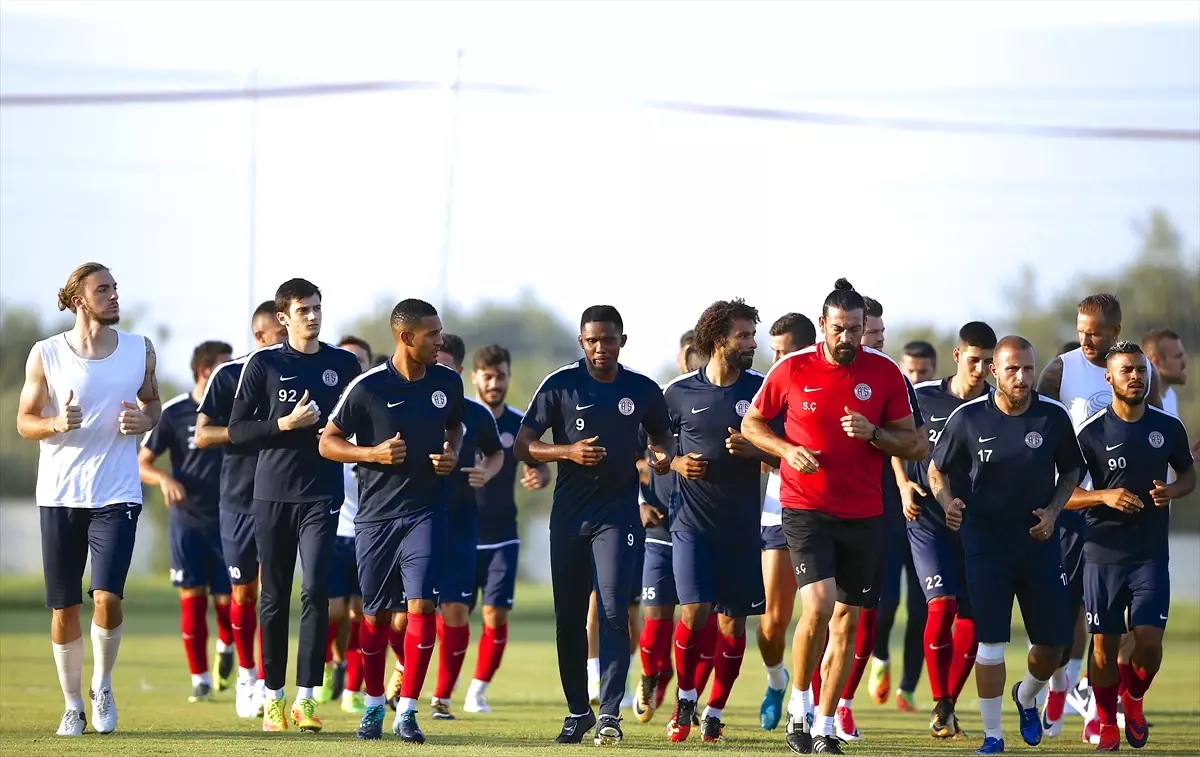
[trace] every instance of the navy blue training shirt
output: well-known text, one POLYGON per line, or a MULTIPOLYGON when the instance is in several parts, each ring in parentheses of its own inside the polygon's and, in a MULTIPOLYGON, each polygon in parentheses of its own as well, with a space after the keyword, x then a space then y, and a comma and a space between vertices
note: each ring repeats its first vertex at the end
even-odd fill
POLYGON ((451 497, 449 503, 452 511, 451 528, 455 527, 457 521, 464 526, 468 520, 473 526, 476 520, 477 506, 477 489, 470 486, 468 474, 463 473, 462 469, 476 466, 476 453, 488 456, 502 450, 497 424, 491 410, 485 405, 472 398, 464 396, 461 422, 463 426, 463 435, 458 468, 450 477, 451 497))
POLYGON ((550 521, 550 530, 579 532, 600 524, 627 526, 640 523, 637 499, 639 482, 636 462, 643 454, 638 431, 644 426, 651 437, 670 433, 670 422, 662 392, 651 378, 619 365, 613 382, 601 382, 590 375, 584 358, 550 373, 538 388, 522 423, 539 437, 551 428, 554 445, 569 445, 588 438, 598 437, 596 444, 606 450, 606 455, 597 466, 580 466, 568 460, 559 461, 550 521))
MULTIPOLYGON (((672 471, 660 476, 650 471, 649 484, 643 485, 639 482, 639 504, 644 501, 664 516, 664 520, 657 526, 645 530, 646 538, 671 544, 670 526, 678 512, 681 505, 678 483, 678 474, 672 471)), ((651 443, 643 428, 640 434, 640 443, 645 448, 651 443)), ((673 454, 678 454, 678 437, 675 436, 675 449, 669 450, 673 454)))
POLYGON ((933 463, 947 476, 951 493, 965 503, 961 533, 967 555, 1001 552, 1059 555, 1058 539, 1039 542, 1028 533, 1038 520, 1031 511, 1048 506, 1057 487, 1056 473, 1077 483, 1083 479, 1084 464, 1068 411, 1062 404, 1033 392, 1029 406, 1021 415, 1009 416, 996 407, 993 392, 961 405, 948 419, 934 448, 933 463))
POLYGON ((160 421, 145 437, 144 446, 157 456, 169 453, 171 461, 171 475, 183 486, 187 495, 184 501, 170 508, 170 519, 186 526, 202 527, 213 526, 218 522, 218 508, 223 454, 220 447, 203 449, 196 447, 194 439, 198 405, 190 394, 182 394, 163 403, 160 421))
POLYGON ((457 428, 462 422, 464 397, 462 380, 454 370, 439 364, 429 365, 423 378, 410 382, 397 372, 390 359, 370 369, 352 383, 329 419, 360 447, 373 447, 399 434, 406 444, 405 461, 398 466, 367 462, 358 464, 359 502, 355 526, 384 522, 447 506, 450 496, 449 477, 437 475, 430 455, 442 453, 447 430, 457 428))
MULTIPOLYGON (((249 514, 252 510, 255 475, 260 444, 256 442, 237 444, 231 442, 222 446, 223 454, 220 479, 220 508, 232 513, 249 514)), ((245 355, 218 365, 210 375, 199 409, 215 427, 228 427, 232 410, 234 397, 244 364, 249 355, 245 355)))
POLYGON ((254 498, 271 502, 300 503, 344 499, 344 473, 341 464, 320 457, 318 446, 320 430, 345 389, 362 372, 357 357, 347 350, 323 342, 315 354, 300 353, 285 342, 252 352, 245 362, 235 396, 229 427, 230 440, 239 444, 258 440, 260 447, 254 483, 254 498), (321 417, 313 426, 285 432, 279 430, 276 421, 292 412, 306 391, 320 409, 321 417))
POLYGON ((480 548, 517 542, 519 538, 517 524, 517 506, 515 500, 515 488, 518 484, 517 471, 518 462, 514 453, 514 445, 524 414, 506 405, 495 420, 499 434, 499 439, 504 452, 504 463, 499 473, 480 489, 475 490, 478 519, 478 544, 480 548))
POLYGON ((1142 418, 1135 422, 1125 422, 1114 413, 1110 405, 1081 424, 1078 430, 1078 439, 1094 490, 1125 488, 1138 496, 1144 505, 1141 511, 1129 515, 1100 504, 1084 510, 1086 525, 1084 553, 1086 561, 1104 564, 1138 564, 1151 561, 1166 561, 1169 556, 1169 507, 1157 507, 1150 495, 1154 480, 1166 481, 1168 466, 1180 475, 1193 466, 1185 426, 1175 417, 1148 404, 1142 418))
POLYGON ((703 478, 692 481, 680 475, 677 482, 682 498, 682 505, 671 525, 672 531, 701 533, 724 540, 760 541, 761 498, 760 494, 761 460, 732 456, 725 445, 730 434, 729 429, 739 430, 744 416, 763 383, 764 375, 754 370, 743 370, 732 385, 725 387, 713 385, 705 373, 705 367, 674 379, 668 384, 664 394, 673 428, 678 437, 678 455, 697 453, 708 463, 703 478))
MULTIPOLYGON (((929 455, 922 461, 904 461, 905 472, 909 480, 917 483, 929 493, 928 468, 939 439, 951 414, 966 402, 952 393, 950 389, 951 377, 918 383, 913 387, 914 407, 923 417, 930 448, 929 455)), ((930 518, 941 525, 945 525, 945 512, 931 492, 926 498, 914 494, 914 500, 921 508, 921 518, 930 518)), ((995 390, 989 385, 985 390, 985 395, 995 390)))

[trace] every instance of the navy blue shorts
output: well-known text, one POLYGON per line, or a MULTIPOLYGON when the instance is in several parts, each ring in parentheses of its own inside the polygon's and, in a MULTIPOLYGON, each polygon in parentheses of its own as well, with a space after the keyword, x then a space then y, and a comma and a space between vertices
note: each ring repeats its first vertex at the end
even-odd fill
POLYGON ((82 579, 91 552, 91 584, 87 592, 90 598, 96 590, 108 592, 122 599, 134 548, 137 524, 142 508, 141 504, 119 503, 98 508, 39 507, 41 540, 45 587, 45 605, 51 609, 63 609, 82 604, 82 579))
MULTIPOLYGON (((512 610, 518 567, 520 544, 515 541, 496 547, 476 550, 475 563, 475 592, 482 592, 482 605, 512 610)), ((475 606, 478 594, 472 593, 471 608, 475 606)))
POLYGON ((1069 626, 1067 578, 1058 555, 1057 545, 1047 544, 1053 549, 1034 552, 1023 550, 998 551, 992 554, 966 556, 966 576, 979 643, 1007 643, 1010 639, 1013 598, 1018 601, 1029 640, 1032 644, 1053 647, 1064 647, 1071 642, 1072 630, 1069 626))
POLYGON ((445 551, 440 559, 441 575, 436 583, 440 603, 457 603, 469 605, 474 601, 476 584, 477 543, 473 529, 468 533, 464 533, 452 526, 448 526, 445 542, 445 551))
POLYGON ((365 615, 375 615, 381 610, 397 610, 409 599, 438 599, 439 561, 446 548, 446 519, 444 510, 439 509, 380 523, 356 526, 356 554, 365 615))
POLYGON ((344 598, 354 596, 361 596, 361 590, 359 585, 355 541, 354 537, 337 536, 334 541, 331 559, 331 570, 329 582, 329 598, 344 598))
POLYGON ((170 546, 170 576, 172 585, 184 589, 207 588, 213 595, 228 595, 231 591, 230 579, 224 560, 219 526, 215 522, 208 527, 201 527, 180 523, 172 519, 168 526, 170 546))
POLYGON ((682 531, 673 533, 672 561, 679 604, 713 603, 716 611, 730 617, 743 617, 763 614, 765 606, 765 593, 762 574, 761 547, 759 541, 749 540, 743 542, 715 538, 704 534, 682 531))
POLYGON ((219 526, 221 543, 225 566, 231 582, 234 586, 252 584, 258 580, 259 568, 259 553, 256 540, 256 531, 254 515, 250 513, 232 512, 221 508, 219 512, 219 526))
POLYGON ((777 525, 773 526, 765 526, 761 527, 762 551, 775 550, 786 550, 787 546, 786 539, 784 535, 782 525, 777 525))
POLYGON ((678 604, 673 565, 673 546, 648 540, 645 546, 643 568, 640 576, 642 585, 641 596, 642 604, 648 607, 672 607, 678 604))
POLYGON ((1139 626, 1153 627, 1165 629, 1170 605, 1170 577, 1167 560, 1132 565, 1115 565, 1087 563, 1083 569, 1087 631, 1092 634, 1118 634, 1139 626))
POLYGON ((1059 527, 1059 540, 1062 554, 1063 570, 1066 574, 1068 585, 1068 601, 1072 611, 1069 619, 1074 619, 1079 608, 1082 603, 1084 594, 1084 538, 1082 532, 1066 529, 1059 527))
POLYGON ((971 618, 970 596, 967 590, 965 561, 961 538, 943 525, 924 516, 908 523, 907 531, 915 572, 927 602, 939 597, 956 597, 959 617, 971 618))

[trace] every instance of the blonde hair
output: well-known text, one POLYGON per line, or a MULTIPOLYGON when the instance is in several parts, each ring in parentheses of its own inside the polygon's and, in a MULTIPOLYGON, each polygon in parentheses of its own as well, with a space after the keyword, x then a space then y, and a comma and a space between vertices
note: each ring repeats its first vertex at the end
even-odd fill
POLYGON ((77 296, 81 296, 84 281, 94 273, 110 270, 105 265, 95 262, 88 262, 77 267, 69 276, 65 285, 58 292, 58 307, 59 311, 70 310, 72 314, 76 312, 76 307, 72 300, 77 296))

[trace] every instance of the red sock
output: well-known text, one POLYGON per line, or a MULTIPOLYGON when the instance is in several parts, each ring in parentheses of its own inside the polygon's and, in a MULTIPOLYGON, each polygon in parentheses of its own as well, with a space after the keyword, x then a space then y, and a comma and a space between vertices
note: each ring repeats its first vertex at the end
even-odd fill
POLYGON ((953 598, 945 598, 928 604, 928 611, 923 640, 924 646, 924 655, 928 672, 932 698, 936 700, 951 696, 951 668, 954 658, 954 620, 957 610, 957 601, 953 598))
POLYGON ((1116 726, 1118 691, 1118 685, 1104 686, 1093 685, 1092 689, 1098 718, 1101 725, 1107 725, 1116 726))
POLYGON ((975 625, 972 619, 959 618, 954 622, 953 655, 949 681, 953 688, 950 693, 956 704, 974 668, 978 646, 975 625))
POLYGON ((870 661, 875 642, 878 613, 878 609, 865 609, 860 612, 859 622, 856 630, 855 647, 855 655, 850 676, 847 680, 841 695, 841 699, 852 700, 870 661))
POLYGON ((325 662, 328 666, 333 660, 333 650, 337 638, 339 627, 339 623, 330 622, 327 627, 327 633, 325 653, 325 662))
POLYGON ((645 618, 643 623, 638 642, 641 662, 641 674, 646 675, 656 674, 658 666, 657 651, 655 644, 658 626, 669 622, 657 619, 645 618))
POLYGON ((436 637, 436 620, 432 614, 419 614, 410 612, 404 642, 405 673, 402 685, 401 698, 415 699, 419 698, 429 666, 436 637))
POLYGON ((678 688, 683 691, 696 689, 696 674, 700 656, 700 646, 703 633, 702 629, 688 629, 681 619, 675 626, 674 640, 675 644, 674 649, 675 665, 678 677, 678 688))
POLYGON ((404 649, 404 643, 405 633, 391 628, 389 635, 389 642, 399 666, 403 667, 405 658, 404 649))
MULTIPOLYGON (((360 638, 361 630, 361 620, 350 620, 350 633, 347 645, 346 656, 346 690, 355 693, 361 690, 363 683, 363 657, 360 638)), ((384 656, 386 658, 386 645, 384 656)))
POLYGON ((1142 699, 1149 688, 1155 674, 1149 672, 1144 669, 1140 671, 1130 665, 1130 680, 1127 687, 1128 693, 1135 699, 1142 699))
POLYGON ((226 647, 234 644, 233 632, 231 621, 231 609, 230 602, 218 603, 214 598, 214 609, 216 617, 218 629, 218 638, 222 644, 226 647))
POLYGON ((507 641, 508 630, 507 623, 494 628, 484 626, 479 644, 477 660, 474 678, 481 681, 490 683, 500 665, 507 641))
MULTIPOLYGON (((262 647, 262 630, 261 625, 259 625, 256 632, 256 644, 258 660, 261 662, 263 658, 262 647)), ((256 673, 256 680, 265 682, 265 664, 259 664, 256 673)))
POLYGON ((672 656, 671 652, 673 631, 673 620, 656 620, 655 633, 653 644, 654 653, 652 657, 656 664, 651 671, 663 678, 669 679, 673 675, 672 656))
POLYGON ((181 610, 181 633, 190 671, 195 676, 209 671, 207 655, 208 630, 206 617, 207 599, 205 595, 180 598, 181 610))
POLYGON ((440 630, 439 670, 435 696, 440 699, 449 700, 458 680, 465 658, 465 654, 469 646, 470 630, 469 624, 461 626, 443 626, 440 630))
POLYGON ((1118 697, 1131 689, 1132 685, 1133 673, 1131 665, 1127 663, 1118 663, 1119 676, 1118 693, 1118 697))
POLYGON ((730 637, 719 633, 714 658, 714 681, 708 705, 716 709, 724 709, 734 684, 740 672, 746 646, 746 634, 736 637, 730 637))
POLYGON ((230 622, 240 667, 247 669, 254 668, 256 659, 254 645, 257 626, 256 604, 252 602, 245 604, 240 604, 235 601, 230 604, 230 622))
POLYGON ((359 632, 362 664, 362 672, 368 696, 382 697, 385 693, 385 675, 388 641, 391 630, 389 625, 383 624, 377 627, 364 619, 359 632))
POLYGON ((703 628, 699 649, 699 658, 696 669, 695 679, 698 694, 704 692, 713 669, 716 651, 718 631, 717 622, 717 615, 714 611, 709 616, 703 628))

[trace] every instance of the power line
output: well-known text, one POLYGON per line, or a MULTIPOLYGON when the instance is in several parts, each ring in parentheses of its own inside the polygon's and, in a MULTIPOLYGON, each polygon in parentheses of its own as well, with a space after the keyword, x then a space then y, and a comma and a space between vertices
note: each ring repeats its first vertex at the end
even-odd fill
MULTIPOLYGON (((458 90, 487 94, 549 98, 580 98, 603 101, 616 105, 687 114, 752 120, 855 127, 916 132, 1082 139, 1200 142, 1200 130, 1127 127, 1062 126, 987 122, 968 122, 909 117, 867 116, 838 112, 708 103, 643 97, 589 95, 535 86, 480 82, 461 82, 458 90)), ((246 88, 232 88, 177 91, 0 95, 0 108, 111 106, 281 99, 445 89, 445 84, 436 81, 394 80, 320 83, 246 88)))

